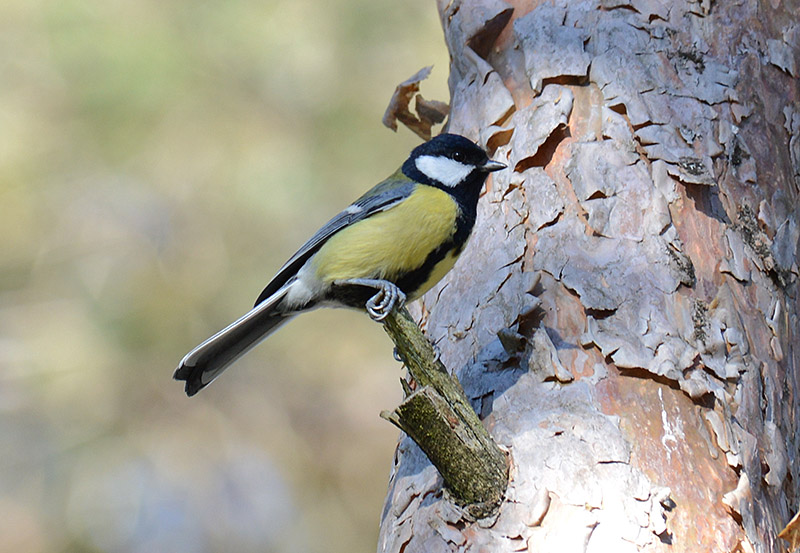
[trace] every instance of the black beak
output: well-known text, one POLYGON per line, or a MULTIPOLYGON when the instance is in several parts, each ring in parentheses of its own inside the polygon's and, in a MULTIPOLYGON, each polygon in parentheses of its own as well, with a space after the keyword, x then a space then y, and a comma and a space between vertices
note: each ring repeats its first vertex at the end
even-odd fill
POLYGON ((485 172, 492 172, 500 170, 508 167, 503 163, 491 160, 489 160, 481 166, 480 169, 485 172))

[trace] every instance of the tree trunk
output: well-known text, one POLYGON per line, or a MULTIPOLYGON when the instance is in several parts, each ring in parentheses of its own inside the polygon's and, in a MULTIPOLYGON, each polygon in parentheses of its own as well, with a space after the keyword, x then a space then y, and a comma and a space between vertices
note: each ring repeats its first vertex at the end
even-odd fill
POLYGON ((776 552, 786 549, 776 536, 797 510, 800 489, 798 372, 800 364, 797 282, 800 166, 800 27, 797 3, 778 0, 703 1, 627 0, 438 1, 450 55, 451 131, 476 138, 511 169, 495 174, 480 204, 476 233, 453 271, 417 308, 446 366, 456 374, 493 437, 511 455, 511 486, 496 518, 472 521, 446 497, 435 469, 406 436, 399 442, 377 550, 389 553, 456 551, 629 552, 641 551, 776 552))

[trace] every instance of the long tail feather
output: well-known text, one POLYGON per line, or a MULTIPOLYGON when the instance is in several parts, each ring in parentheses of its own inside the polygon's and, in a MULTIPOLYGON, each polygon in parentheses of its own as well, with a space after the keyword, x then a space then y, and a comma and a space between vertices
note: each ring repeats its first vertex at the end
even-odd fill
POLYGON ((295 313, 280 311, 276 308, 287 291, 285 287, 257 306, 245 315, 199 345, 184 357, 173 375, 173 379, 186 381, 185 391, 188 396, 193 396, 217 377, 232 363, 259 343, 292 317, 295 313))

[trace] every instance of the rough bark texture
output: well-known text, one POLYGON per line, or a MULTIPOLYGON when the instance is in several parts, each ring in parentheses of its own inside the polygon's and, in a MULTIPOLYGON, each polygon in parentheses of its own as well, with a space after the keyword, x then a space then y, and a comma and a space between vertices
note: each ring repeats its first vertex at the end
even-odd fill
POLYGON ((382 520, 379 552, 491 551, 626 552, 645 551, 782 551, 777 535, 797 509, 800 488, 798 271, 800 156, 800 27, 797 4, 778 0, 716 2, 712 0, 456 1, 438 0, 446 41, 452 55, 450 131, 476 138, 514 169, 495 174, 480 205, 478 227, 468 248, 445 282, 425 297, 420 310, 447 366, 457 372, 466 392, 497 442, 508 449, 512 463, 510 488, 497 518, 470 523, 442 494, 441 482, 434 469, 408 438, 400 441, 382 520))

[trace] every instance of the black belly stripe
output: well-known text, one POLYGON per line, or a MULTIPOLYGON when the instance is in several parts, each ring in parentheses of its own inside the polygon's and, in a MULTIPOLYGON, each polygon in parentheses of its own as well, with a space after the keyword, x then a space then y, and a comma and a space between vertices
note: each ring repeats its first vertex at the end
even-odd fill
POLYGON ((466 209, 460 205, 454 233, 451 239, 443 243, 429 254, 421 266, 405 273, 389 279, 397 285, 406 295, 411 296, 424 284, 428 281, 436 265, 448 255, 452 253, 454 257, 458 257, 466 244, 470 235, 476 219, 475 210, 466 209))
POLYGON ((395 283, 403 292, 410 296, 428 281, 436 265, 452 252, 456 255, 460 254, 460 251, 463 247, 456 248, 452 241, 443 244, 429 254, 423 264, 418 268, 408 272, 398 278, 395 283))

